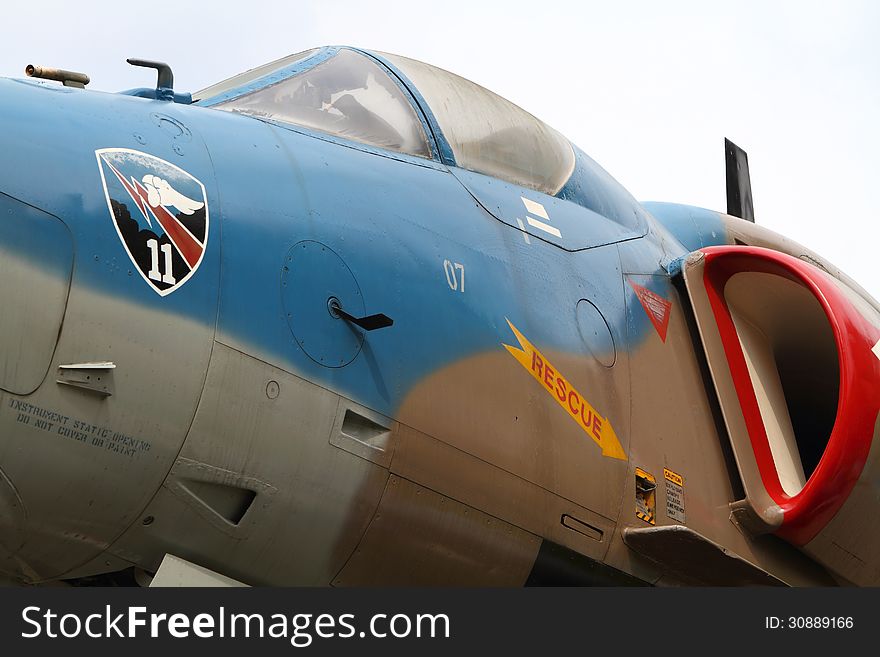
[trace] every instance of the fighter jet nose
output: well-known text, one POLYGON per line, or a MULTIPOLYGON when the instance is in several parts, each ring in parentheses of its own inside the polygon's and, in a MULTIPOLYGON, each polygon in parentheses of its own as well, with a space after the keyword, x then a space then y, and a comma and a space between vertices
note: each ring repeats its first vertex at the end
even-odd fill
MULTIPOLYGON (((66 221, 79 221, 82 204, 74 192, 82 184, 61 155, 74 148, 80 138, 74 134, 62 139, 59 114, 67 110, 65 102, 75 90, 62 87, 58 91, 30 82, 0 80, 0 174, 0 393, 4 407, 0 417, 0 444, 19 432, 21 426, 10 406, 13 396, 25 398, 37 390, 49 374, 69 295, 74 258, 74 239, 66 221)), ((7 451, 0 466, 10 457, 7 451)))
POLYGON ((73 258, 73 246, 70 232, 60 219, 0 192, 0 309, 0 386, 0 390, 15 395, 28 395, 36 390, 45 379, 50 366, 63 318, 69 290, 73 258))
POLYGON ((33 395, 48 378, 67 303, 73 260, 73 248, 70 232, 60 219, 0 192, 0 456, 0 570, 17 579, 30 579, 30 574, 22 571, 24 562, 17 554, 24 544, 26 532, 25 500, 45 500, 47 488, 46 479, 33 476, 35 464, 41 469, 52 456, 48 426, 40 416, 41 405, 31 403, 33 395))
POLYGON ((122 533, 163 481, 179 453, 201 391, 213 343, 219 282, 219 250, 210 238, 207 182, 211 172, 207 152, 191 133, 184 148, 162 126, 178 121, 167 112, 159 122, 153 105, 144 99, 86 92, 49 82, 0 79, 0 298, 0 575, 28 582, 56 579, 107 567, 106 560, 92 562, 122 533), (170 381, 156 386, 154 373, 170 381))

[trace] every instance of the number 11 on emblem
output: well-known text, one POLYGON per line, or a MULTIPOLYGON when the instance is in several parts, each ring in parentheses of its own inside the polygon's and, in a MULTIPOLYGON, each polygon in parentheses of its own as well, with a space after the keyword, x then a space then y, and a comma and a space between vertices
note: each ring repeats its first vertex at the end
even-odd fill
POLYGON ((168 243, 162 245, 161 250, 164 255, 164 266, 165 272, 163 275, 159 270, 159 247, 157 239, 148 239, 147 245, 151 253, 151 268, 148 273, 148 277, 153 280, 173 285, 177 283, 172 273, 172 245, 168 243))

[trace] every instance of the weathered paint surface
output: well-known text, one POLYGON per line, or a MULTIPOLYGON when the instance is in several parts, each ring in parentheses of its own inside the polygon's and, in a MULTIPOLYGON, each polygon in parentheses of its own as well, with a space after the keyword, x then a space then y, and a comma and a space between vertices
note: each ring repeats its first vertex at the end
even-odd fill
MULTIPOLYGON (((407 156, 307 130, 211 109, 212 103, 285 78, 327 60, 337 49, 326 49, 217 98, 194 106, 1 79, 0 192, 6 200, 56 218, 69 232, 75 261, 45 266, 20 250, 0 263, 21 278, 54 277, 71 285, 57 342, 45 355, 46 375, 33 391, 0 390, 0 555, 3 571, 29 581, 104 573, 133 564, 153 571, 168 552, 249 583, 318 584, 422 583, 523 584, 537 560, 544 540, 647 581, 689 581, 624 546, 621 530, 635 525, 635 470, 681 473, 687 526, 789 584, 828 583, 825 570, 777 538, 747 538, 729 519, 728 505, 739 498, 738 483, 674 266, 690 251, 733 241, 738 225, 717 212, 664 204, 640 204, 577 148, 574 175, 555 197, 456 168, 448 143, 420 93, 393 71, 431 138, 432 160, 407 156), (95 152, 135 151, 159 159, 203 185, 204 197, 188 199, 211 210, 200 263, 186 283, 157 296, 154 282, 173 275, 157 241, 142 272, 115 226, 95 152), (111 395, 58 386, 55 374, 62 364, 113 361, 111 395), (345 336, 323 297, 338 288, 336 295, 365 314, 385 313, 393 327, 345 336)), ((149 219, 150 188, 113 172, 129 195, 128 213, 149 219)), ((656 525, 682 522, 666 515, 667 501, 658 487, 656 525)), ((766 241, 788 249, 791 244, 751 226, 766 241)))

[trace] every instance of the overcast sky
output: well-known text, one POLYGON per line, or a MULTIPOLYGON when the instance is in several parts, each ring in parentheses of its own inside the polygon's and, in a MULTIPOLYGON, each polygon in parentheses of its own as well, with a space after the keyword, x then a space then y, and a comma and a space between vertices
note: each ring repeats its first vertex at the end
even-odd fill
POLYGON ((565 2, 550 0, 483 2, 471 0, 359 2, 349 1, 267 2, 100 1, 8 2, 3 9, 4 34, 0 44, 0 75, 20 77, 26 63, 80 70, 92 76, 90 88, 111 91, 155 84, 155 73, 125 65, 126 56, 162 60, 172 64, 177 89, 193 91, 246 69, 315 45, 344 44, 391 51, 441 66, 494 90, 551 124, 590 154, 639 199, 672 201, 725 210, 723 138, 728 137, 749 152, 757 222, 796 239, 840 266, 876 297, 880 297, 879 212, 874 202, 880 167, 880 3, 869 0, 827 1, 751 1, 723 2, 671 0, 565 2))

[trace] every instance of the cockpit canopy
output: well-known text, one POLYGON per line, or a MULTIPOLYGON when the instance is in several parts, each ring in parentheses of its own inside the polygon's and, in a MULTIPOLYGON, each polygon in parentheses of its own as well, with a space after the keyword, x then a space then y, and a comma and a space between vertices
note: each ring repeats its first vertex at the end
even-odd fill
POLYGON ((519 107, 492 92, 453 73, 407 58, 382 52, 367 52, 345 47, 327 47, 297 53, 236 76, 194 94, 194 101, 199 105, 299 127, 384 150, 441 162, 574 202, 629 227, 638 226, 641 207, 616 181, 558 132, 519 107))
POLYGON ((383 57, 404 73, 424 98, 449 143, 458 166, 554 195, 564 186, 574 170, 575 156, 569 141, 552 128, 512 103, 492 92, 455 74, 408 58, 382 53, 383 57))

